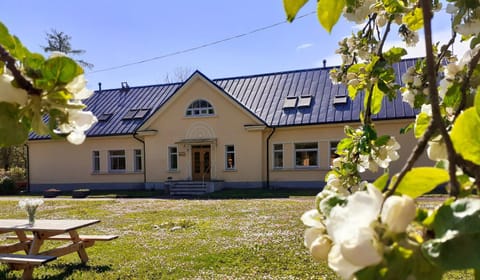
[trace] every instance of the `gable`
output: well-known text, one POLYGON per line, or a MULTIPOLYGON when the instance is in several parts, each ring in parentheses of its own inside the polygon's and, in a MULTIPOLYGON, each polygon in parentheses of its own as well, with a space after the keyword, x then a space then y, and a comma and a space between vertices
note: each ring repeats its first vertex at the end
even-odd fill
POLYGON ((159 110, 138 129, 141 130, 148 130, 157 119, 163 117, 175 119, 178 117, 183 118, 188 118, 205 117, 201 116, 187 115, 188 108, 193 103, 199 101, 204 101, 212 106, 213 116, 223 117, 227 115, 231 117, 232 113, 238 118, 243 119, 248 125, 255 124, 263 124, 262 120, 225 92, 219 87, 213 83, 201 73, 197 71, 182 85, 159 110))

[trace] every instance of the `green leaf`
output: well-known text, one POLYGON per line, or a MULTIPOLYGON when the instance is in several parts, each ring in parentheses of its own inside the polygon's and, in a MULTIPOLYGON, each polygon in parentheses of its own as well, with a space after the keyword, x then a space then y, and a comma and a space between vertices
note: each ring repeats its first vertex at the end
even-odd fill
POLYGON ((381 111, 383 98, 384 96, 383 92, 379 89, 378 84, 375 84, 372 95, 371 110, 372 114, 377 114, 381 111))
POLYGON ((479 135, 480 127, 480 117, 477 112, 478 108, 477 109, 472 107, 463 112, 456 120, 450 134, 455 149, 457 153, 461 154, 464 159, 471 161, 476 164, 480 166, 480 139, 479 135))
POLYGON ((447 107, 458 107, 461 101, 462 96, 461 91, 461 87, 459 84, 455 83, 449 87, 445 95, 445 99, 444 97, 443 102, 447 107))
POLYGON ((403 16, 402 20, 404 24, 406 24, 409 29, 415 31, 416 31, 423 27, 423 14, 422 9, 417 7, 415 9, 403 16))
POLYGON ((73 60, 67 57, 55 57, 47 60, 44 64, 44 70, 43 72, 46 79, 53 81, 57 84, 66 84, 73 80, 76 76, 83 73, 83 69, 73 60))
POLYGON ((405 134, 407 133, 414 128, 414 123, 411 123, 406 126, 400 129, 400 134, 405 134))
POLYGON ((436 237, 422 244, 422 251, 429 260, 446 270, 459 269, 480 268, 480 252, 478 249, 480 246, 480 200, 472 198, 464 198, 451 203, 449 202, 443 205, 437 210, 431 225, 436 237))
POLYGON ((414 134, 416 138, 421 138, 429 126, 431 121, 431 117, 426 113, 424 112, 418 113, 414 127, 414 134))
POLYGON ((3 45, 10 53, 15 47, 15 43, 7 28, 4 24, 0 22, 0 45, 3 45))
POLYGON ((388 173, 384 173, 383 175, 376 179, 373 183, 374 186, 381 191, 385 190, 384 189, 387 185, 389 179, 389 175, 388 173))
POLYGON ((476 109, 477 114, 480 118, 480 86, 477 90, 476 95, 475 93, 474 105, 476 109))
POLYGON ((317 5, 317 15, 320 22, 323 27, 330 33, 333 27, 337 23, 345 5, 345 0, 318 0, 317 5))
POLYGON ((19 111, 18 106, 13 104, 4 102, 0 102, 0 146, 7 146, 18 145, 23 143, 27 140, 29 129, 27 122, 21 122, 20 109, 19 111))
POLYGON ((439 185, 448 182, 449 178, 448 172, 444 170, 430 167, 420 167, 416 168, 412 168, 404 177, 401 181, 396 190, 396 192, 416 198, 435 189, 439 185))
POLYGON ((401 60, 402 56, 404 56, 408 53, 407 52, 404 48, 397 47, 393 47, 388 50, 388 51, 384 53, 384 57, 389 63, 393 63, 398 62, 401 60))
POLYGON ((309 0, 283 0, 283 4, 285 12, 286 12, 287 18, 288 21, 291 22, 294 20, 298 12, 308 1, 309 0))

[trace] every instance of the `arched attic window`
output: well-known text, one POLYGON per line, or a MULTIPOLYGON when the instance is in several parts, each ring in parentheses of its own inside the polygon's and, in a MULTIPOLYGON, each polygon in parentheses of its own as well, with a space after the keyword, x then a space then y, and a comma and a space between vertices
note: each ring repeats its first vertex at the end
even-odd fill
POLYGON ((205 100, 199 99, 194 101, 188 106, 188 107, 186 111, 186 116, 209 116, 214 115, 214 109, 212 105, 207 101, 205 100))

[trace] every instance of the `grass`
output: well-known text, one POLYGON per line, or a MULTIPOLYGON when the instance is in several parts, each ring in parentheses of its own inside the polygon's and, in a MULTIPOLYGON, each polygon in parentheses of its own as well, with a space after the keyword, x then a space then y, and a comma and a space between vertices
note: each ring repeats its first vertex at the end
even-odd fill
MULTIPOLYGON (((220 196, 234 195, 241 199, 158 199, 82 199, 78 200, 46 199, 44 204, 38 209, 37 218, 59 219, 63 218, 92 219, 97 218, 103 221, 99 224, 85 229, 80 233, 105 234, 118 234, 121 238, 107 242, 98 242, 92 247, 87 249, 90 259, 86 266, 81 265, 77 254, 70 254, 34 270, 34 279, 250 279, 338 279, 325 264, 313 262, 303 245, 303 235, 304 227, 299 219, 303 212, 313 207, 313 199, 308 192, 289 193, 283 192, 262 192, 249 190, 215 195, 220 196), (243 199, 248 197, 258 197, 262 199, 243 199)), ((25 214, 17 206, 17 200, 0 200, 1 213, 0 218, 25 218, 25 214)), ((0 265, 0 279, 16 279, 22 275, 20 271, 9 271, 5 265, 0 265)), ((446 279, 469 279, 465 273, 459 272, 446 279)), ((0 243, 9 243, 0 235, 0 243)))

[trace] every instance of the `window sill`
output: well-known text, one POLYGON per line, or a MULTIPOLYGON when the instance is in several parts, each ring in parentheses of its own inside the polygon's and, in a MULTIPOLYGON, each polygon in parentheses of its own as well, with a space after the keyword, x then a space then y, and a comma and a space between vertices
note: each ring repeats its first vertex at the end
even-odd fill
POLYGON ((176 169, 170 169, 166 172, 171 173, 180 173, 180 170, 176 169))
POLYGON ((91 172, 91 175, 127 175, 142 174, 145 172, 141 171, 108 171, 106 172, 91 172))
POLYGON ((224 169, 224 172, 235 172, 239 171, 235 168, 230 168, 232 169, 224 169))

